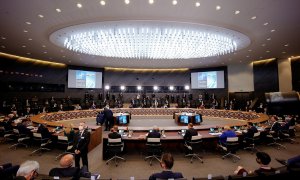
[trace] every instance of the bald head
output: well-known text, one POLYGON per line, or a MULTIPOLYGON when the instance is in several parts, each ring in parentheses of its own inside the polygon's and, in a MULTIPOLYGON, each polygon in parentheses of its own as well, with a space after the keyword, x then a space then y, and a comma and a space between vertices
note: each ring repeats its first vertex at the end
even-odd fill
POLYGON ((67 154, 63 156, 60 161, 60 166, 63 168, 71 167, 73 163, 73 160, 74 158, 72 154, 67 154))

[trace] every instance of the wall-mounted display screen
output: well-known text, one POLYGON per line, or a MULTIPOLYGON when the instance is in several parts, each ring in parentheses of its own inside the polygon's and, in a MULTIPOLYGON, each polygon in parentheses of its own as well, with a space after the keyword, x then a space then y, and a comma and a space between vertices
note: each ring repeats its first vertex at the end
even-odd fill
POLYGON ((225 84, 224 71, 207 71, 203 72, 192 72, 191 75, 191 89, 210 89, 225 88, 225 84))
POLYGON ((101 89, 102 87, 102 72, 92 71, 79 70, 75 70, 69 69, 68 74, 68 88, 92 88, 90 89, 96 88, 101 89))

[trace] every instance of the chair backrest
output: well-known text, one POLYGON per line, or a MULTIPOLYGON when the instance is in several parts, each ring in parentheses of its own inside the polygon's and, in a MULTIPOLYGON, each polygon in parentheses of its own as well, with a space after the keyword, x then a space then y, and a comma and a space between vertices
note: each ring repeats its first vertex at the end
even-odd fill
POLYGON ((123 142, 122 141, 122 139, 120 138, 114 139, 108 138, 108 143, 112 144, 116 143, 115 144, 123 142))
POLYGON ((147 138, 147 143, 160 143, 160 138, 147 138))
POLYGON ((253 138, 258 137, 260 136, 260 132, 256 132, 255 134, 254 132, 253 138))
POLYGON ((66 136, 58 136, 58 140, 63 141, 68 141, 68 137, 66 136))
POLYGON ((202 139, 202 136, 200 135, 195 135, 197 136, 192 136, 191 141, 197 141, 202 139))
POLYGON ((239 146, 239 141, 238 137, 227 137, 226 143, 227 151, 237 150, 239 146))
POLYGON ((33 133, 33 137, 36 138, 41 139, 42 137, 41 133, 33 133))

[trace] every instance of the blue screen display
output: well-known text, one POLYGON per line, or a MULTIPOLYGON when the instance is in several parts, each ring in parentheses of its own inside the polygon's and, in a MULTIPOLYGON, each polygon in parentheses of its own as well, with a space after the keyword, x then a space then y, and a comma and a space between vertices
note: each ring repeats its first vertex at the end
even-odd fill
POLYGON ((123 116, 119 116, 119 124, 127 124, 127 116, 125 115, 121 115, 123 116))
POLYGON ((194 121, 195 119, 195 123, 201 123, 202 121, 202 116, 198 114, 196 115, 195 115, 194 119, 195 117, 194 121))
POLYGON ((188 124, 189 122, 189 117, 186 115, 181 115, 180 118, 180 123, 188 124))

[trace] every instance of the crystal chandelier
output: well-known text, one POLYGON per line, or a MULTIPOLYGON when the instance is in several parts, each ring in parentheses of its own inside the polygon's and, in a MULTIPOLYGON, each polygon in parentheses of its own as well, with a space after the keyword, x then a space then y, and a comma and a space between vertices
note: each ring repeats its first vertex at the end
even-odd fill
POLYGON ((50 36, 50 40, 54 43, 60 46, 76 52, 100 56, 120 58, 153 59, 185 59, 218 56, 230 53, 249 45, 250 41, 248 37, 238 32, 220 27, 198 24, 176 22, 150 21, 111 21, 107 22, 100 22, 84 24, 64 28, 55 32, 50 36))

